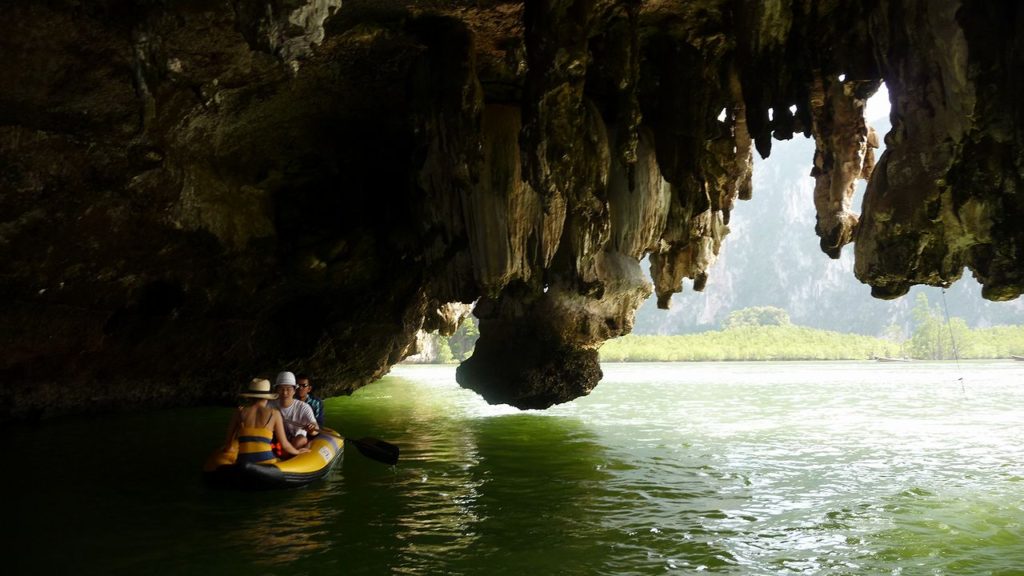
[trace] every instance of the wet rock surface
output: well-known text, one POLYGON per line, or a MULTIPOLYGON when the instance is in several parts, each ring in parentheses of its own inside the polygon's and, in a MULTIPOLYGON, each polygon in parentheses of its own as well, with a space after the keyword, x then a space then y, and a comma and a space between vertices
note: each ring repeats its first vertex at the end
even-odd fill
POLYGON ((412 353, 420 328, 453 331, 464 305, 475 303, 481 334, 476 354, 458 370, 459 382, 493 402, 540 409, 588 393, 601 379, 596 350, 603 341, 630 332, 635 308, 653 291, 664 308, 688 277, 701 290, 728 232, 729 214, 751 196, 751 154, 770 155, 772 141, 802 133, 814 137, 817 221, 822 250, 831 257, 853 242, 857 277, 879 298, 899 297, 913 284, 948 285, 969 269, 989 300, 1016 299, 1024 285, 1022 82, 1024 12, 1014 4, 941 1, 803 2, 548 0, 539 2, 354 0, 28 2, 6 3, 0 31, 0 393, 2 420, 72 413, 222 402, 251 377, 287 369, 310 372, 323 395, 351 394, 412 353), (884 80, 893 104, 885 154, 873 165, 877 137, 863 124, 863 104, 884 80), (863 207, 850 206, 853 180, 869 179, 863 207), (645 280, 638 261, 649 255, 654 286, 645 280))

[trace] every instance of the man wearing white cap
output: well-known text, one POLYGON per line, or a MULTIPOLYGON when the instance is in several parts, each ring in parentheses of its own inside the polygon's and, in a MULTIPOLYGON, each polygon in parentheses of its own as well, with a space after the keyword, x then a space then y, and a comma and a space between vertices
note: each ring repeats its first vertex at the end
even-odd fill
POLYGON ((279 395, 277 400, 270 401, 268 405, 279 410, 282 414, 285 431, 288 439, 295 448, 301 448, 309 442, 308 437, 319 432, 312 408, 306 402, 295 401, 296 381, 294 374, 288 371, 283 371, 277 375, 275 383, 276 389, 279 395))

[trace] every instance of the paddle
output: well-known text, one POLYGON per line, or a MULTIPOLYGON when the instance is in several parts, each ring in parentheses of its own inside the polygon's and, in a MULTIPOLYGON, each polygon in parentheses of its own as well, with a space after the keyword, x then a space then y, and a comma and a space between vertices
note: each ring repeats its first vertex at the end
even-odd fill
MULTIPOLYGON (((346 437, 344 440, 353 444, 363 456, 390 465, 396 465, 398 460, 400 450, 398 446, 373 437, 351 438, 346 437)), ((293 426, 303 428, 303 425, 292 420, 284 419, 284 421, 293 426)))
POLYGON ((353 443, 361 454, 367 457, 380 462, 391 465, 396 465, 398 460, 399 452, 398 446, 389 443, 373 437, 364 437, 359 439, 345 438, 345 440, 353 443))

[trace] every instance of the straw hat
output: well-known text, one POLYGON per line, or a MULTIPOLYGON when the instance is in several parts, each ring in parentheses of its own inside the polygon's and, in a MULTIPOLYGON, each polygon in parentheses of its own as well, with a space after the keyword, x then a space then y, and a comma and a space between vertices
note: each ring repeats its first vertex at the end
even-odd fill
POLYGON ((240 393, 239 396, 251 398, 271 399, 275 399, 279 396, 275 393, 271 393, 271 385, 269 380, 265 379, 254 378, 249 384, 245 392, 240 393))

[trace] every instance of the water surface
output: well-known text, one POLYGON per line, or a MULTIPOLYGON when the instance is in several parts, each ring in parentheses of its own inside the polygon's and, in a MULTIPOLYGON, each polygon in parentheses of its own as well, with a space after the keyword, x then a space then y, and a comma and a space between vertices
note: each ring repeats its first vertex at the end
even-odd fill
POLYGON ((231 410, 211 407, 125 417, 62 421, 12 433, 14 472, 4 477, 12 513, 5 513, 4 548, 15 573, 141 574, 657 574, 1024 574, 1024 362, 984 362, 885 364, 864 362, 627 364, 604 365, 605 379, 590 396, 541 412, 491 406, 454 384, 454 366, 397 366, 387 378, 347 397, 327 401, 327 424, 353 436, 374 435, 402 447, 400 466, 389 468, 348 449, 344 465, 325 480, 300 490, 236 494, 207 489, 198 473, 203 459, 221 440, 231 410))

